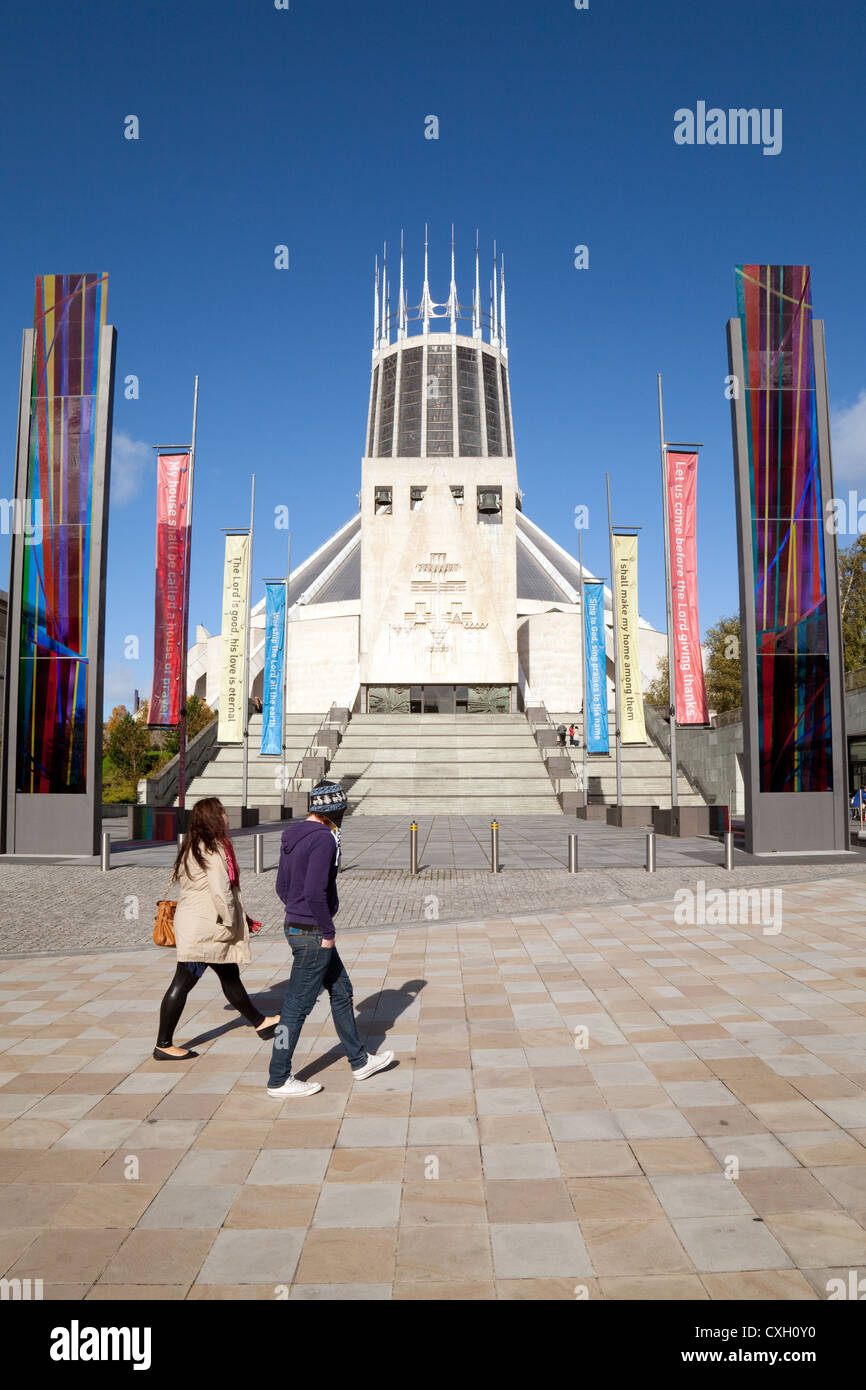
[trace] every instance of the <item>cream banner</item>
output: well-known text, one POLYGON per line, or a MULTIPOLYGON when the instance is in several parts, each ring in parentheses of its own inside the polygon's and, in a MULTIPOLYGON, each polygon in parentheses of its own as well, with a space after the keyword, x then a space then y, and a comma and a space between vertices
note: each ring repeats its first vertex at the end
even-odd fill
POLYGON ((246 610, 248 585, 249 539, 248 535, 227 535, 225 545, 225 560, 222 622, 221 675, 219 709, 218 742, 241 744, 243 740, 244 718, 246 610))
POLYGON ((618 661, 619 667, 621 740, 623 744, 637 744, 646 742, 640 663, 637 579, 637 536, 616 535, 613 537, 617 612, 618 616, 618 661))

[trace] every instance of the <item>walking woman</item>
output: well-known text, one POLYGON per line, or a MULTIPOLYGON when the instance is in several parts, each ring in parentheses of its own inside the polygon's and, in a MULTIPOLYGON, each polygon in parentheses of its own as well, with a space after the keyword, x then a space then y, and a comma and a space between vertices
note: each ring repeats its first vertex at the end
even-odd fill
POLYGON ((227 1001, 257 1030, 263 1039, 273 1037, 280 1015, 264 1016, 252 1003, 240 979, 239 964, 250 962, 249 923, 239 891, 239 869, 230 839, 227 816, 219 798, 211 797, 198 801, 191 811, 187 834, 175 861, 173 875, 179 885, 179 899, 173 920, 178 962, 175 975, 161 1003, 158 1040, 152 1056, 159 1061, 183 1060, 198 1055, 193 1051, 173 1045, 174 1034, 189 993, 209 966, 216 973, 227 1001))

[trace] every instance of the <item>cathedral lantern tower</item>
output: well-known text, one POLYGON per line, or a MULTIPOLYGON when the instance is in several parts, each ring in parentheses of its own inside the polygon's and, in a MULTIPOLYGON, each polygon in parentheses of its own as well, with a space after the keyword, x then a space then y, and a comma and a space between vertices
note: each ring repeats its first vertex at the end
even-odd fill
POLYGON ((452 230, 450 287, 446 301, 431 299, 426 233, 422 301, 411 307, 406 302, 402 242, 396 310, 392 312, 386 253, 375 274, 373 355, 365 458, 362 463, 360 653, 361 709, 410 708, 422 712, 483 708, 515 709, 518 674, 517 643, 516 514, 519 508, 508 364, 504 262, 494 259, 487 311, 481 308, 479 251, 476 238, 474 295, 470 306, 460 304, 457 291, 452 230))

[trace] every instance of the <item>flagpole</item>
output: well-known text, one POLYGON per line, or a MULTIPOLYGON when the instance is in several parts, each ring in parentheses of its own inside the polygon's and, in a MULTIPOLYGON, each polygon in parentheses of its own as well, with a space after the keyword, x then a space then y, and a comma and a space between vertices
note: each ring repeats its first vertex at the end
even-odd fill
POLYGON ((668 651, 668 681, 671 777, 671 805, 672 811, 678 807, 676 683, 675 666, 675 648, 673 626, 669 513, 668 470, 663 415, 662 376, 658 373, 658 399, 662 488, 665 575, 668 651))
POLYGON ((187 689, 188 616, 189 608, 189 577, 191 557, 194 470, 196 441, 199 379, 197 374, 195 378, 191 445, 189 457, 189 471, 187 505, 187 534, 185 548, 185 565, 181 646, 181 673, 178 772, 178 810, 182 813, 185 809, 186 777, 187 689))
POLYGON ((283 702, 282 725, 282 782, 281 807, 285 805, 287 790, 287 733, 288 663, 288 648, 289 600, 291 553, 291 534, 289 530, 287 545, 287 571, 285 585, 283 678, 282 698, 283 702))
POLYGON ((251 656, 250 645, 251 621, 250 605, 251 601, 251 588, 255 492, 255 473, 251 481, 251 503, 247 568, 245 634, 244 684, 242 771, 242 812, 247 808, 248 776, 249 717, 250 661, 251 656))
POLYGON ((617 806, 622 807, 622 776, 621 753, 619 645, 619 615, 617 597, 617 583, 614 550, 611 505, 610 474, 606 473, 611 582, 612 598, 615 706, 616 778, 617 806))
POLYGON ((584 730, 583 753, 583 778, 584 806, 588 805, 588 723, 585 616, 584 585, 582 559, 582 534, 578 532, 579 583, 580 605, 580 630, 582 677, 583 718, 584 730))

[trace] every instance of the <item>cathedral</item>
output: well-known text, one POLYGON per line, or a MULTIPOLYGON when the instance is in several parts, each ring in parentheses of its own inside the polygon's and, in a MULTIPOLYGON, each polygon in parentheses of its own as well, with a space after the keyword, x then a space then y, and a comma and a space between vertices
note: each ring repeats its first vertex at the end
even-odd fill
MULTIPOLYGON (((515 713, 534 705, 578 715, 583 703, 578 562, 525 515, 518 481, 507 326, 504 262, 494 259, 487 309, 482 312, 478 247, 472 303, 464 306, 458 298, 452 237, 450 286, 444 302, 432 299, 425 237, 423 294, 418 305, 407 303, 401 245, 396 313, 391 311, 391 290, 386 261, 375 272, 373 349, 359 510, 290 574, 286 713, 323 712, 335 705, 359 713, 440 714, 515 713)), ((189 689, 215 705, 219 695, 221 638, 200 627, 188 661, 189 689)), ((265 601, 254 597, 251 617, 250 694, 261 695, 264 652, 265 601)), ((655 676, 667 637, 640 620, 640 665, 644 686, 655 676)), ((605 590, 609 701, 613 708, 612 598, 605 590)))

